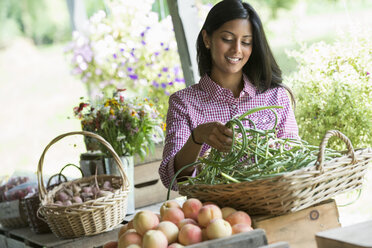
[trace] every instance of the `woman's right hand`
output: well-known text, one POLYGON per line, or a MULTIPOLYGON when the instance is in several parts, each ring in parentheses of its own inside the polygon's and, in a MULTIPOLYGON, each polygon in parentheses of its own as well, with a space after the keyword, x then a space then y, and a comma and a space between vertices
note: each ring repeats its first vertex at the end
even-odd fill
POLYGON ((221 152, 229 152, 232 144, 233 131, 220 122, 208 122, 210 123, 205 123, 198 126, 193 130, 194 138, 196 142, 201 143, 205 143, 221 152))

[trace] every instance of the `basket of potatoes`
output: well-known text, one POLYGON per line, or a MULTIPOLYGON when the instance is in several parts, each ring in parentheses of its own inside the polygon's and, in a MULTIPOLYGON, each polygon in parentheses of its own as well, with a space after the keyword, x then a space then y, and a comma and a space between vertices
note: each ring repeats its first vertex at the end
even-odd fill
POLYGON ((77 131, 63 134, 52 140, 45 148, 40 158, 37 172, 40 203, 40 207, 37 214, 46 221, 52 231, 57 237, 70 238, 93 235, 111 230, 123 221, 126 215, 129 186, 129 181, 123 168, 122 162, 117 154, 112 147, 107 141, 97 134, 85 131, 77 131), (120 176, 110 175, 95 175, 61 183, 50 190, 47 190, 44 185, 43 174, 42 172, 45 154, 52 145, 67 136, 82 135, 94 138, 104 145, 111 153, 119 169, 120 176))

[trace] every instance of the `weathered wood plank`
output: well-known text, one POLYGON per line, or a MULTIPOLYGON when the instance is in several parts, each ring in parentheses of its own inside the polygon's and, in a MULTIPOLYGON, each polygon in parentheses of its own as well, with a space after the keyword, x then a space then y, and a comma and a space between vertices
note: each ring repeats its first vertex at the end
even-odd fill
POLYGON ((290 247, 288 243, 286 242, 277 242, 279 243, 275 243, 259 247, 260 248, 288 248, 290 247))
POLYGON ((10 248, 17 247, 34 247, 39 246, 47 248, 49 247, 62 248, 73 248, 78 247, 85 248, 89 248, 102 246, 106 243, 113 240, 117 240, 118 231, 122 226, 121 224, 114 228, 113 230, 92 236, 78 238, 72 239, 64 239, 56 237, 53 233, 41 234, 36 234, 32 232, 30 228, 24 228, 9 230, 3 229, 7 234, 6 240, 7 246, 0 246, 1 247, 6 247, 10 248))
POLYGON ((316 234, 316 241, 319 248, 353 248, 372 247, 372 220, 368 221, 349 226, 338 228, 336 228, 320 232, 316 234))
POLYGON ((333 200, 320 204, 297 212, 275 217, 253 217, 253 227, 265 229, 269 244, 275 243, 281 241, 288 242, 291 247, 298 248, 316 248, 315 233, 340 226, 339 219, 338 221, 339 216, 336 204, 333 200))
POLYGON ((249 232, 241 233, 234 235, 229 237, 211 240, 192 245, 186 247, 193 248, 238 248, 245 247, 254 248, 258 248, 262 246, 267 244, 267 239, 265 233, 265 231, 261 229, 256 229, 249 232))
MULTIPOLYGON (((167 193, 167 188, 165 188, 161 181, 158 173, 158 169, 161 161, 155 161, 153 162, 139 165, 134 167, 134 180, 135 184, 134 186, 135 204, 136 208, 141 208, 139 207, 147 206, 152 204, 166 201, 167 193)), ((172 191, 170 198, 173 199, 180 196, 177 192, 172 191)))

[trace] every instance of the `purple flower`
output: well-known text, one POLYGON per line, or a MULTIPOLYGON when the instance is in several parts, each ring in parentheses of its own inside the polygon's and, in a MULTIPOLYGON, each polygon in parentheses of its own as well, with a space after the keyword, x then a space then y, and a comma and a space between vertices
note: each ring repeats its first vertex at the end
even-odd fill
POLYGON ((130 123, 126 123, 125 126, 127 130, 130 130, 131 128, 131 124, 130 123))
POLYGON ((135 55, 133 51, 130 53, 132 57, 135 57, 135 55))
POLYGON ((141 32, 140 36, 143 37, 144 37, 145 32, 141 32))
POLYGON ((81 55, 84 59, 85 61, 90 62, 91 62, 91 61, 93 57, 93 53, 89 45, 86 45, 80 49, 77 50, 76 53, 81 55))
POLYGON ((371 74, 368 72, 366 72, 366 75, 369 76, 371 74))
POLYGON ((162 70, 164 72, 168 72, 168 67, 163 67, 162 70))
POLYGON ((132 67, 128 67, 127 69, 129 72, 133 71, 133 68, 132 67))
POLYGON ((146 45, 146 43, 143 39, 141 42, 142 45, 146 45))
POLYGON ((153 86, 157 88, 159 87, 159 83, 158 83, 154 80, 152 83, 153 86))
POLYGON ((165 90, 164 93, 168 96, 171 94, 169 92, 165 90))
POLYGON ((157 56, 161 53, 158 52, 155 52, 154 55, 157 56))
POLYGON ((113 54, 113 58, 116 59, 117 59, 117 54, 113 54))
POLYGON ((180 70, 179 66, 175 66, 173 70, 174 70, 174 74, 178 75, 178 74, 180 70))
POLYGON ((167 84, 165 83, 161 83, 161 87, 165 89, 167 86, 167 84))
POLYGON ((81 74, 82 72, 81 68, 79 67, 75 67, 72 72, 72 74, 76 75, 77 74, 81 74))
POLYGON ((128 76, 133 80, 134 80, 138 79, 138 75, 134 74, 132 74, 128 76))
POLYGON ((169 81, 171 82, 168 82, 168 85, 172 86, 174 84, 173 81, 169 81))
POLYGON ((158 73, 158 74, 159 79, 162 75, 161 73, 158 73))
POLYGON ((186 81, 182 78, 180 78, 176 77, 175 80, 175 81, 179 83, 183 83, 186 81))
POLYGON ((169 47, 168 47, 163 50, 168 51, 169 51, 169 47))
POLYGON ((121 47, 120 52, 124 52, 124 48, 122 48, 121 47))
POLYGON ((165 44, 162 42, 159 44, 162 46, 165 44))

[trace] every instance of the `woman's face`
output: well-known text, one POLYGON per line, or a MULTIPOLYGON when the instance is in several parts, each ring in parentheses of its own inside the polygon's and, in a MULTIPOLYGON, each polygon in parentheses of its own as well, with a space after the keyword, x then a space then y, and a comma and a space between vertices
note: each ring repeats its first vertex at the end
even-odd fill
POLYGON ((210 49, 212 58, 212 74, 216 74, 220 76, 227 76, 231 74, 241 73, 243 67, 248 60, 252 52, 252 27, 250 22, 246 19, 237 19, 226 22, 218 29, 213 32, 211 36, 208 36, 204 29, 203 34, 204 42, 207 48, 210 49))

